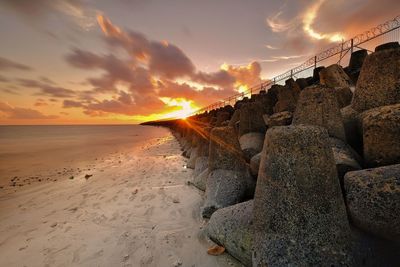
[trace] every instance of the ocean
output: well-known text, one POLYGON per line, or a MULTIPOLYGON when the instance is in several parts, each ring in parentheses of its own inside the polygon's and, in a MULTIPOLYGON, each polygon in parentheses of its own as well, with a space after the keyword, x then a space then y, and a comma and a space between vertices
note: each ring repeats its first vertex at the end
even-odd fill
POLYGON ((60 169, 68 167, 80 166, 87 162, 93 161, 121 151, 134 151, 137 146, 144 143, 148 140, 153 138, 162 137, 168 134, 168 130, 163 128, 135 125, 78 125, 44 126, 0 126, 0 182, 16 176, 39 175, 50 170, 60 169))

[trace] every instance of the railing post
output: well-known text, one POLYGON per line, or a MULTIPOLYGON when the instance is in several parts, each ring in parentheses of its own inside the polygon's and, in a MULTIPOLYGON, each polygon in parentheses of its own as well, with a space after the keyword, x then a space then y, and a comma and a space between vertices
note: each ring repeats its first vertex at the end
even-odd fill
POLYGON ((290 72, 290 78, 293 78, 293 69, 291 69, 290 72))
POLYGON ((317 66, 317 56, 314 56, 314 70, 317 66))
POLYGON ((351 53, 353 53, 354 45, 354 40, 352 37, 351 42, 351 53))

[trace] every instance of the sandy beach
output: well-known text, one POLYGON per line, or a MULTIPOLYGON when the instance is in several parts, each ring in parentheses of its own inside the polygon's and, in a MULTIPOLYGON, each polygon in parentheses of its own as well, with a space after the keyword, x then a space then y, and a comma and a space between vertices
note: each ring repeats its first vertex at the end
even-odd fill
MULTIPOLYGON (((207 249, 214 244, 205 238, 201 231, 205 223, 200 217, 199 209, 203 198, 202 192, 187 184, 193 171, 185 168, 186 159, 181 156, 179 144, 167 130, 161 129, 159 136, 138 144, 136 149, 116 152, 87 163, 72 177, 68 174, 55 172, 55 179, 21 187, 4 186, 0 191, 0 266, 242 266, 226 253, 218 257, 207 255, 207 249)), ((66 170, 71 166, 65 165, 66 170)))

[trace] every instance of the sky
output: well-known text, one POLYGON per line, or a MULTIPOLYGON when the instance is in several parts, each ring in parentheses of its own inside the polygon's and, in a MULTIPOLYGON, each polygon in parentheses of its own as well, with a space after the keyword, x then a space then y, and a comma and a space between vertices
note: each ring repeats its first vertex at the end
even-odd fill
POLYGON ((234 94, 299 65, 315 53, 333 44, 349 38, 378 24, 400 15, 398 0, 245 0, 37 0, 0 0, 0 124, 125 124, 172 117, 183 117, 197 109, 234 94))

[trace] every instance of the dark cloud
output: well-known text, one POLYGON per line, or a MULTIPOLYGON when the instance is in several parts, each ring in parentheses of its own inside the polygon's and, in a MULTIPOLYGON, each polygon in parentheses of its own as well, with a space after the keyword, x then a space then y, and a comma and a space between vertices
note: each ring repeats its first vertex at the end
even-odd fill
POLYGON ((192 76, 193 80, 197 82, 202 83, 219 86, 223 88, 227 88, 232 87, 236 80, 232 75, 225 70, 220 70, 220 71, 212 73, 199 72, 192 76))
POLYGON ((2 88, 4 89, 0 89, 1 91, 9 94, 16 95, 20 95, 16 90, 8 88, 2 88))
POLYGON ((64 100, 63 103, 63 108, 73 108, 82 107, 84 106, 82 102, 71 100, 64 100))
POLYGON ((1 113, 8 119, 17 119, 15 120, 24 119, 29 119, 27 120, 36 119, 55 119, 59 117, 55 115, 45 115, 38 111, 33 109, 28 108, 14 107, 8 104, 9 103, 1 102, 0 100, 0 113, 1 113))
POLYGON ((34 104, 34 106, 40 107, 44 106, 48 106, 49 105, 46 101, 46 100, 39 98, 38 98, 34 104))
POLYGON ((18 63, 8 59, 1 57, 0 58, 0 71, 15 70, 29 71, 33 69, 32 68, 26 65, 18 63))
POLYGON ((37 88, 41 90, 35 95, 43 95, 53 97, 63 98, 67 98, 72 97, 76 95, 76 92, 70 89, 68 89, 61 87, 55 86, 41 82, 36 80, 28 79, 18 79, 19 84, 22 86, 30 88, 37 88))

